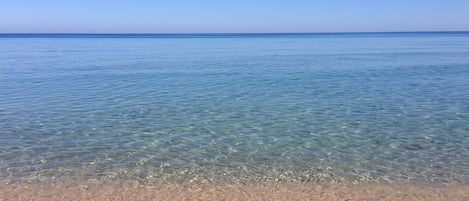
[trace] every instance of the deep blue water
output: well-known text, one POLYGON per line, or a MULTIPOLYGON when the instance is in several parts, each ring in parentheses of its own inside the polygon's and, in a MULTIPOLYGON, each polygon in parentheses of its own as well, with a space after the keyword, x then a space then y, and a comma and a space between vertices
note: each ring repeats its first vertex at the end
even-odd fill
POLYGON ((407 182, 449 184, 469 184, 469 32, 441 32, 435 33, 264 34, 126 35, 32 35, 0 34, 0 179, 7 182, 59 179, 117 181, 138 181, 144 183, 237 183, 268 182, 321 183, 407 182))

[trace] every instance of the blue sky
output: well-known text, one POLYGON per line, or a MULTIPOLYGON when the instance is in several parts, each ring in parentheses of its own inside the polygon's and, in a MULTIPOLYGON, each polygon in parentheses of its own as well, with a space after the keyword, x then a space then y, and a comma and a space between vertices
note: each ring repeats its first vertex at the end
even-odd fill
POLYGON ((217 33, 262 32, 333 32, 388 31, 444 31, 469 30, 469 0, 314 0, 175 0, 0 0, 0 33, 7 33, 217 33))

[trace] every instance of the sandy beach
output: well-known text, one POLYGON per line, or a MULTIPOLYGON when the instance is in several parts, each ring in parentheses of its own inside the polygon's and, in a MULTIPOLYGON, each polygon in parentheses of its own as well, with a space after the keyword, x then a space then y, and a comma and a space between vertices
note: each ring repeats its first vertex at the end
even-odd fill
POLYGON ((238 200, 242 201, 251 200, 326 200, 330 201, 334 200, 351 201, 398 200, 455 200, 465 201, 469 200, 469 186, 449 187, 438 187, 407 185, 367 185, 345 186, 292 185, 240 185, 218 186, 207 185, 189 186, 168 185, 162 186, 100 185, 71 185, 49 186, 28 184, 26 185, 7 185, 0 188, 0 201, 27 200, 34 200, 38 201, 53 200, 126 200, 134 201, 141 200, 238 200))

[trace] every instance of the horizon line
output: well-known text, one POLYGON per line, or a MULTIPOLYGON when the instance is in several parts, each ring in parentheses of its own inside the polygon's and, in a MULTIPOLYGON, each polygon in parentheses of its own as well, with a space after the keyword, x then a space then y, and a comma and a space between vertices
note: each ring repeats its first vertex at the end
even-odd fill
POLYGON ((374 34, 385 33, 462 33, 469 32, 469 30, 453 30, 449 31, 356 31, 322 32, 159 32, 161 33, 155 32, 139 32, 135 33, 129 32, 99 32, 95 33, 91 32, 0 32, 0 35, 61 35, 221 35, 226 34, 224 35, 235 34, 247 34, 245 35, 254 34, 314 34, 364 34, 368 33, 371 34, 376 33, 374 34))

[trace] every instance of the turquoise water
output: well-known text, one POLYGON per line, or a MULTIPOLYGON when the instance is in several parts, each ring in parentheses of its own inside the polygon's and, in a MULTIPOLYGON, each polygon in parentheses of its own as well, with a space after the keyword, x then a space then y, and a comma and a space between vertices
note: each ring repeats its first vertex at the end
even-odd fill
POLYGON ((261 182, 326 183, 408 182, 448 184, 469 184, 469 32, 453 33, 392 33, 326 34, 132 35, 0 35, 0 179, 9 182, 42 181, 65 179, 76 181, 95 179, 101 181, 137 181, 143 183, 252 183, 261 182))

